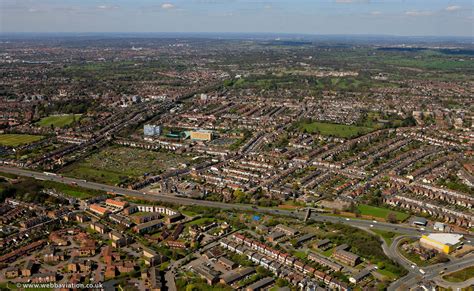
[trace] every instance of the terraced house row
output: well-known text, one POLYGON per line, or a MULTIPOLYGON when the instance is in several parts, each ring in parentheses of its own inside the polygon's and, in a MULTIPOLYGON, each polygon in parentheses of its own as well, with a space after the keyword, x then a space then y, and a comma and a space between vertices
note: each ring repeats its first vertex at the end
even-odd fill
POLYGON ((308 288, 314 288, 318 286, 320 281, 325 284, 330 288, 340 290, 349 290, 348 285, 325 273, 320 271, 287 253, 276 250, 265 244, 257 241, 244 235, 239 233, 234 233, 229 239, 224 239, 220 241, 220 245, 224 248, 241 255, 245 256, 251 261, 271 271, 279 277, 287 280, 293 284, 303 289, 308 288))

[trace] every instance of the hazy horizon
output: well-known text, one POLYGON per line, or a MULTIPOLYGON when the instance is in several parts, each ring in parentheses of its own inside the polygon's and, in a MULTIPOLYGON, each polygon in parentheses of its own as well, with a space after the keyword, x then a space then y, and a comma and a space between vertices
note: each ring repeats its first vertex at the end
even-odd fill
POLYGON ((172 1, 138 0, 132 2, 124 0, 61 0, 32 1, 28 0, 0 0, 0 33, 193 33, 244 33, 323 35, 342 35, 423 36, 440 36, 473 37, 473 13, 472 0, 415 0, 411 1, 397 0, 330 0, 318 1, 296 0, 275 0, 271 1, 257 0, 176 0, 172 1))

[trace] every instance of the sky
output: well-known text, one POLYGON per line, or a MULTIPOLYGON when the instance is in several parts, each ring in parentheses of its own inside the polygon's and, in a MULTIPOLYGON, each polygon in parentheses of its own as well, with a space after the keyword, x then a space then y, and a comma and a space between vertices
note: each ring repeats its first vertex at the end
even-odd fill
POLYGON ((255 32, 321 34, 360 34, 418 36, 474 36, 474 0, 166 0, 162 1, 158 0, 0 0, 0 33, 13 32, 236 32, 251 33, 255 32))

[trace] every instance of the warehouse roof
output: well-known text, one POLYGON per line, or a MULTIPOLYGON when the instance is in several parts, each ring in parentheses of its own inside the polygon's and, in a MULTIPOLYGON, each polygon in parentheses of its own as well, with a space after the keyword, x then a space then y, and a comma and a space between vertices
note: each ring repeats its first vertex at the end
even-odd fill
POLYGON ((463 237, 464 236, 460 234, 442 233, 432 233, 425 236, 429 239, 434 240, 440 243, 447 245, 455 245, 459 243, 463 237))

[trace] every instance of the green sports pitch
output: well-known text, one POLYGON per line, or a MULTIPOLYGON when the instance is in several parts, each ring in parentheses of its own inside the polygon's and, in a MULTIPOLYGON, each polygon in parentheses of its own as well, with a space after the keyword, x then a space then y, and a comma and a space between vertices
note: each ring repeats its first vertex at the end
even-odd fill
POLYGON ((80 120, 81 114, 67 114, 65 115, 53 115, 46 117, 42 118, 41 120, 37 122, 37 125, 44 127, 50 127, 52 124, 54 127, 58 127, 61 128, 66 126, 72 123, 76 120, 80 120))
POLYGON ((35 142, 40 140, 44 137, 42 136, 33 135, 21 134, 0 134, 0 145, 7 146, 11 146, 13 147, 26 144, 35 142))

